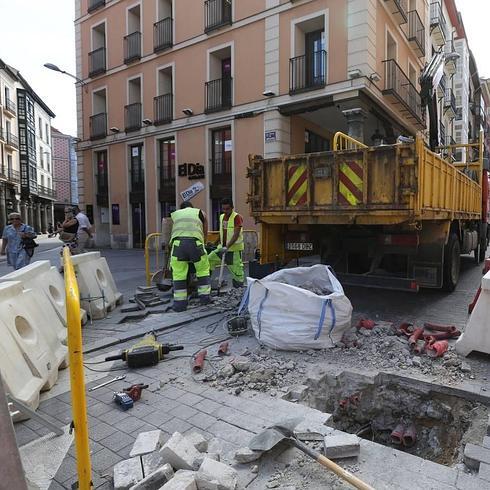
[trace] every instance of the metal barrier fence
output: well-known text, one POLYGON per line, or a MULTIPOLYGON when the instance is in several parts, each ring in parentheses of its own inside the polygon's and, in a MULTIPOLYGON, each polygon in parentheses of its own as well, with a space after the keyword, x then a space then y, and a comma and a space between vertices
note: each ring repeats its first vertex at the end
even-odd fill
MULTIPOLYGON (((153 277, 166 266, 165 262, 165 252, 161 246, 161 233, 153 233, 146 236, 144 252, 145 258, 146 286, 151 286, 153 277)), ((254 230, 244 230, 244 250, 242 256, 243 263, 247 263, 254 260, 256 250, 258 247, 258 233, 254 230)), ((208 231, 207 242, 216 243, 219 241, 219 231, 208 231)))
POLYGON ((80 296, 69 247, 64 247, 63 254, 67 318, 67 330, 71 392, 71 396, 73 420, 73 426, 75 433, 75 443, 79 490, 88 490, 92 489, 91 474, 91 464, 88 431, 87 408, 86 403, 83 358, 83 353, 80 310, 80 296))

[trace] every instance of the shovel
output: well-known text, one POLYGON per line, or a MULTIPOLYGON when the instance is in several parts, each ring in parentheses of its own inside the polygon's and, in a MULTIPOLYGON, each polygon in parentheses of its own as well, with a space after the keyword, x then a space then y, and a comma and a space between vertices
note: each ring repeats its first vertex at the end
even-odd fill
POLYGON ((303 452, 319 463, 333 472, 338 476, 360 490, 375 490, 370 486, 326 457, 322 455, 297 439, 294 435, 294 428, 304 419, 300 418, 292 418, 266 429, 261 433, 253 437, 249 443, 250 450, 266 452, 270 450, 283 440, 287 440, 295 447, 303 452))
POLYGON ((224 251, 222 256, 220 270, 218 282, 217 291, 217 296, 220 296, 220 292, 222 285, 223 281, 223 277, 225 264, 226 255, 226 251, 224 251))

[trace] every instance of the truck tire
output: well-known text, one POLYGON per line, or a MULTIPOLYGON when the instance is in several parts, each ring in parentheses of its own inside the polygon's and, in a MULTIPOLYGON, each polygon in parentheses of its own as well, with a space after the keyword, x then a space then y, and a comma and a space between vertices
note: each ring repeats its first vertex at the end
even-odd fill
POLYGON ((486 256, 486 252, 488 245, 488 226, 485 222, 482 226, 478 250, 479 256, 479 263, 483 262, 485 260, 486 256))
POLYGON ((454 291, 458 283, 460 272, 460 245, 456 234, 451 234, 447 243, 444 249, 443 279, 443 290, 450 292, 454 291))

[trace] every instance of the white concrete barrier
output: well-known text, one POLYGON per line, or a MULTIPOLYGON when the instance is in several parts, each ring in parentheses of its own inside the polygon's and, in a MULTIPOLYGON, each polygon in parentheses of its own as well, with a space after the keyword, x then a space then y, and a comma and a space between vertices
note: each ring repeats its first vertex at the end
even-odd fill
POLYGON ((93 320, 105 317, 106 313, 114 309, 116 305, 122 301, 122 294, 118 291, 115 283, 105 258, 100 257, 100 252, 91 252, 84 254, 76 255, 72 257, 80 292, 81 306, 93 320))
POLYGON ((460 355, 467 356, 470 352, 475 351, 483 353, 490 354, 490 272, 487 272, 482 279, 481 288, 481 293, 479 297, 463 333, 458 339, 455 345, 455 349, 460 355))
POLYGON ((12 396, 34 409, 39 405, 39 391, 48 390, 56 383, 58 376, 58 369, 67 367, 68 352, 67 348, 61 341, 58 334, 60 330, 64 328, 55 310, 46 296, 40 294, 32 289, 24 289, 22 283, 17 281, 0 283, 0 342, 2 346, 2 351, 8 350, 10 354, 0 357, 0 371, 12 396), (24 362, 20 362, 21 357, 24 362))

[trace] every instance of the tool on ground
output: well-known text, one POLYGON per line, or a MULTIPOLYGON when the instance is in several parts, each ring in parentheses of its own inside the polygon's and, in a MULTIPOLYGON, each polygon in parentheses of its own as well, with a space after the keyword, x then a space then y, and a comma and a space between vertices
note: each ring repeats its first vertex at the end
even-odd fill
POLYGON ((123 391, 125 393, 135 402, 141 399, 142 390, 148 388, 148 385, 146 385, 142 383, 138 384, 134 384, 127 388, 124 388, 123 391))
POLYGON ((227 329, 229 334, 233 336, 238 336, 247 333, 248 329, 248 321, 247 317, 238 316, 231 319, 227 321, 227 329))
POLYGON ((292 418, 284 421, 265 430, 252 438, 248 445, 251 450, 264 452, 270 450, 279 443, 285 440, 289 442, 297 448, 325 467, 329 469, 342 479, 348 482, 356 488, 362 490, 374 490, 373 488, 326 457, 322 455, 297 439, 294 434, 294 428, 304 419, 300 418, 292 418))
POLYGON ((223 250, 220 268, 218 283, 217 292, 217 296, 220 296, 221 286, 222 288, 223 277, 225 264, 226 256, 226 250, 223 250))
POLYGON ((116 404, 120 406, 123 411, 125 411, 133 407, 134 403, 132 398, 126 393, 122 392, 115 392, 113 398, 116 404))
POLYGON ((206 355, 207 355, 207 350, 204 349, 199 352, 195 355, 193 366, 193 372, 194 374, 198 374, 202 372, 206 355))
POLYGON ((141 340, 129 349, 124 350, 121 354, 108 357, 104 361, 121 360, 126 361, 129 368, 133 368, 146 367, 155 365, 164 358, 165 355, 173 351, 184 350, 183 346, 164 344, 158 342, 154 333, 149 333, 141 340))
POLYGON ((173 283, 172 282, 170 264, 171 255, 169 247, 165 247, 164 260, 165 268, 158 271, 152 276, 152 282, 156 284, 158 289, 162 291, 169 291, 172 287, 173 283))
POLYGON ((105 382, 95 386, 88 389, 89 392, 91 392, 98 389, 108 385, 112 383, 117 381, 124 380, 126 377, 126 375, 122 375, 120 376, 114 377, 114 378, 105 382))

